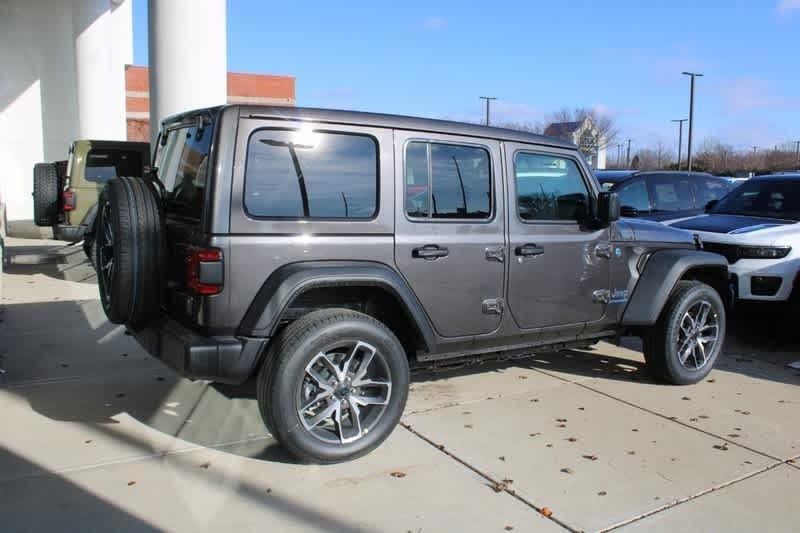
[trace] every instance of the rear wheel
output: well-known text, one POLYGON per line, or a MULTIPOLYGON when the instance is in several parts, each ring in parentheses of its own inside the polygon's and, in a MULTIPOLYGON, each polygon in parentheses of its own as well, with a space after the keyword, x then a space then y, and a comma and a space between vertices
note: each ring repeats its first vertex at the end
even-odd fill
POLYGON ((33 174, 33 187, 34 221, 37 226, 47 227, 55 225, 58 221, 59 191, 59 179, 56 165, 51 163, 38 163, 34 165, 33 174))
POLYGON ((101 303, 110 322, 135 327, 144 324, 159 315, 165 255, 165 234, 163 216, 155 190, 149 181, 137 178, 121 177, 108 181, 100 196, 94 241, 94 265, 97 272, 101 303))
POLYGON ((674 384, 693 384, 705 378, 711 370, 722 349, 726 331, 726 318, 724 305, 719 295, 712 287, 697 281, 680 281, 676 285, 660 316, 658 321, 644 339, 644 354, 649 371, 657 379, 674 384))
POLYGON ((291 453, 303 461, 317 463, 333 463, 349 460, 368 453, 386 439, 398 422, 405 406, 409 383, 409 369, 406 355, 400 342, 386 326, 368 315, 344 309, 327 309, 313 312, 290 324, 272 343, 258 377, 258 403, 265 424, 276 439, 291 453))

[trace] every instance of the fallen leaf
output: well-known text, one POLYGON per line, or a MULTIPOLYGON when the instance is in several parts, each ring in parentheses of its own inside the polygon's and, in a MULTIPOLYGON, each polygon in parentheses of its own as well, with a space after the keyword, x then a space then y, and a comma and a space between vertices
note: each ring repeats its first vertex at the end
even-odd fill
POLYGON ((469 429, 473 428, 473 425, 471 424, 464 424, 464 427, 469 429))
POLYGON ((584 411, 586 409, 583 407, 578 407, 578 410, 584 411))
POLYGON ((510 484, 514 482, 514 480, 512 479, 506 478, 501 481, 506 484, 510 484))
POLYGON ((205 462, 198 466, 202 467, 200 468, 208 469, 211 465, 211 463, 209 462, 205 462))
POLYGON ((599 491, 597 494, 600 496, 606 496, 607 494, 607 492, 605 491, 599 491))
POLYGON ((117 393, 116 396, 117 398, 121 398, 125 396, 125 393, 117 393))
POLYGON ((493 482, 491 486, 492 489, 497 493, 504 491, 507 487, 506 483, 500 482, 493 482))
POLYGON ((533 398, 535 399, 531 399, 530 402, 537 402, 540 400, 537 398, 533 398))
POLYGON ((537 432, 535 433, 530 433, 529 436, 532 437, 538 436, 541 435, 541 432, 537 432))
POLYGON ((136 481, 130 481, 127 484, 128 486, 132 486, 136 484, 136 481))
POLYGON ((508 525, 506 525, 504 529, 507 531, 512 531, 514 528, 514 526, 508 525))
POLYGON ((552 510, 547 507, 542 507, 540 511, 540 513, 544 516, 548 518, 552 516, 553 513, 552 510))
POLYGON ((728 434, 728 437, 732 438, 736 438, 740 437, 740 434, 735 433, 732 433, 728 434))
POLYGON ((92 442, 92 439, 89 439, 85 441, 85 444, 88 444, 92 442))
POLYGON ((498 458, 500 461, 504 461, 506 460, 505 456, 499 456, 498 458))
POLYGON ((520 375, 519 377, 518 375, 518 379, 528 379, 528 376, 520 375))
POLYGON ((699 418, 693 417, 688 420, 691 422, 697 422, 699 418))
POLYGON ((573 437, 569 437, 564 440, 566 440, 570 442, 576 442, 577 440, 577 438, 573 437))
POLYGON ((699 415, 699 418, 702 419, 708 419, 711 418, 707 415, 699 415))
POLYGON ((595 461, 599 458, 595 455, 592 455, 588 454, 586 455, 582 455, 583 458, 593 461, 595 461))
POLYGON ((560 470, 562 473, 571 474, 573 473, 573 470, 567 467, 565 467, 560 470))
POLYGON ((545 445, 547 446, 545 447, 552 448, 553 446, 553 444, 549 443, 545 445))
POLYGON ((267 494, 269 494, 273 491, 272 490, 271 488, 267 488, 266 491, 267 494))
POLYGON ((406 476, 406 473, 405 473, 401 471, 395 471, 390 473, 390 476, 396 478, 402 478, 406 476))
POLYGON ((128 357, 128 353, 122 353, 121 356, 124 357, 128 357))
POLYGON ((728 451, 729 447, 728 449, 727 443, 722 443, 724 444, 713 445, 713 448, 719 450, 724 451, 728 451))
POLYGON ((684 396, 680 399, 687 401, 691 400, 691 398, 687 396, 684 396))
POLYGON ((443 451, 445 448, 445 446, 441 444, 437 446, 438 449, 443 451))
POLYGON ((566 426, 566 424, 562 423, 558 424, 557 423, 557 427, 561 428, 565 428, 566 426))
POLYGON ((630 455, 635 455, 636 453, 635 451, 631 450, 632 451, 628 451, 627 454, 630 455))
POLYGON ((556 420, 556 421, 562 423, 566 423, 568 420, 564 418, 559 418, 557 419, 556 420))
POLYGON ((707 382, 710 383, 715 383, 715 379, 708 379, 707 382))
POLYGON ((632 431, 634 432, 638 432, 639 430, 635 428, 633 428, 632 431))
POLYGON ((472 413, 469 411, 465 411, 461 413, 464 415, 469 415, 472 413))

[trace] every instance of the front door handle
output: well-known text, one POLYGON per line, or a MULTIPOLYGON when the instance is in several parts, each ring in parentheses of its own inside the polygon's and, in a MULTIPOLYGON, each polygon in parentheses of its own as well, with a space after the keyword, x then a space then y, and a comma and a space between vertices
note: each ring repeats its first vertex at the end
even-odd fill
POLYGON ((412 258, 419 258, 427 260, 434 260, 443 257, 445 257, 450 253, 446 247, 441 247, 437 245, 424 245, 426 246, 412 249, 412 258))
POLYGON ((529 244, 531 243, 515 247, 515 255, 523 257, 536 256, 544 254, 544 248, 536 245, 537 244, 529 244))

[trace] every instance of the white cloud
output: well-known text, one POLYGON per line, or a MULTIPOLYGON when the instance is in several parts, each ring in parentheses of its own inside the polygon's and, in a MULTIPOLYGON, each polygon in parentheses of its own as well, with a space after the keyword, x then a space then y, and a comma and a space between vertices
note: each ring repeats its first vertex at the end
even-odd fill
POLYGON ((785 109, 800 106, 800 100, 787 98, 775 92, 771 83, 765 80, 751 77, 743 77, 732 80, 726 84, 724 91, 725 99, 728 111, 734 113, 746 112, 758 109, 785 109))
POLYGON ((432 16, 428 16, 423 19, 422 24, 423 28, 430 30, 438 30, 443 29, 447 27, 447 22, 444 18, 440 17, 432 16))
POLYGON ((800 11, 800 0, 780 0, 776 7, 776 11, 779 15, 784 16, 789 16, 796 11, 800 11))

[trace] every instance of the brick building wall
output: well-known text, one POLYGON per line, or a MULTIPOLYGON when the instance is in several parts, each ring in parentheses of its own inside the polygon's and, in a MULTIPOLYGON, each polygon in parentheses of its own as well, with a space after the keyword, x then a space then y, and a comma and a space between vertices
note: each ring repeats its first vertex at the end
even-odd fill
MULTIPOLYGON (((290 76, 241 73, 228 73, 227 78, 228 104, 283 105, 291 106, 295 105, 295 78, 290 76)), ((126 69, 126 106, 127 138, 131 141, 150 141, 149 108, 149 76, 147 67, 128 65, 126 69)))

